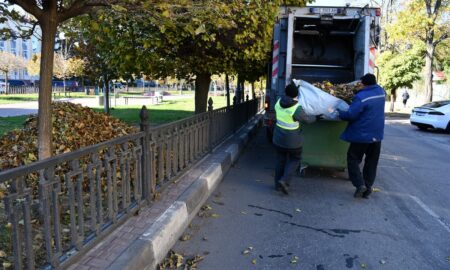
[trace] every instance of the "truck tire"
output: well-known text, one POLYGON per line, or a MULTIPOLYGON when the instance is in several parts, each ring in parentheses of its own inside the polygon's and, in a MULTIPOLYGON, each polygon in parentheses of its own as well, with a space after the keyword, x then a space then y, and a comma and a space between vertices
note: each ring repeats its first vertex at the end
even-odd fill
POLYGON ((448 124, 447 123, 446 132, 449 133, 450 133, 450 120, 448 124))

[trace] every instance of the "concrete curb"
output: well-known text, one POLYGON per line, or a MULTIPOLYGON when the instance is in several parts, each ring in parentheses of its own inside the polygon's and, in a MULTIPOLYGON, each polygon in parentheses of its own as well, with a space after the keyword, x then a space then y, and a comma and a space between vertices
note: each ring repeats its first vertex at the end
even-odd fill
POLYGON ((251 122, 232 138, 228 147, 223 151, 218 151, 212 154, 214 159, 202 175, 195 180, 178 198, 139 238, 132 242, 128 248, 107 268, 111 270, 115 270, 128 269, 126 270, 156 269, 157 265, 164 259, 166 255, 182 234, 208 198, 215 190, 232 164, 236 162, 241 152, 250 139, 255 133, 261 121, 261 115, 257 115, 251 122))

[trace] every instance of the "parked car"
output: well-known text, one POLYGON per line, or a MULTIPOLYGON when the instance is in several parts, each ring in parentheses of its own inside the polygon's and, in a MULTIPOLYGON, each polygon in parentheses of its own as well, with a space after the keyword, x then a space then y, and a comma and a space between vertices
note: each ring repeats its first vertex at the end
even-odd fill
POLYGON ((431 128, 436 129, 443 129, 450 133, 450 100, 445 100, 443 101, 437 101, 422 105, 413 109, 411 114, 410 119, 411 124, 417 126, 419 129, 424 130, 431 128))

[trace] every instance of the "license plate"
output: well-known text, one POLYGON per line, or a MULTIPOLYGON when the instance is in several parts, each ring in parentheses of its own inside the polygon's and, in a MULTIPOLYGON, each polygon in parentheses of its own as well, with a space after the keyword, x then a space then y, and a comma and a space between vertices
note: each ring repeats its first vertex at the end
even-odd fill
POLYGON ((426 114, 421 112, 416 112, 416 115, 419 116, 423 116, 426 114))
POLYGON ((325 14, 336 14, 337 12, 337 8, 315 8, 314 11, 314 13, 325 14))

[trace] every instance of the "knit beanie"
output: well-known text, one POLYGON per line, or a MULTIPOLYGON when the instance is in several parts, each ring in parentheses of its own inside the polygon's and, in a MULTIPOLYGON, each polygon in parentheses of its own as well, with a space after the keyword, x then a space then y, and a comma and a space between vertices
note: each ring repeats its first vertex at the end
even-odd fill
POLYGON ((292 83, 287 86, 286 86, 285 90, 285 94, 290 97, 293 98, 297 97, 299 93, 298 88, 294 83, 292 83))
POLYGON ((376 78, 373 74, 369 73, 366 74, 360 78, 362 84, 367 85, 365 86, 373 85, 377 84, 376 78))

